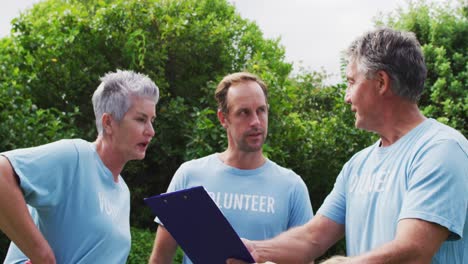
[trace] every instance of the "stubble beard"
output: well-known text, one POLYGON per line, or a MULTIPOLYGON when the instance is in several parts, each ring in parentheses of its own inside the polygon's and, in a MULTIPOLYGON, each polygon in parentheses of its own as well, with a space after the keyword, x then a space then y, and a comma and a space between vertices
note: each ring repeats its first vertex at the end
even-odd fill
POLYGON ((258 144, 253 145, 248 143, 248 139, 247 141, 248 136, 246 134, 239 143, 238 146, 239 146, 239 150, 250 153, 255 152, 261 151, 266 138, 265 134, 262 134, 261 142, 258 144))

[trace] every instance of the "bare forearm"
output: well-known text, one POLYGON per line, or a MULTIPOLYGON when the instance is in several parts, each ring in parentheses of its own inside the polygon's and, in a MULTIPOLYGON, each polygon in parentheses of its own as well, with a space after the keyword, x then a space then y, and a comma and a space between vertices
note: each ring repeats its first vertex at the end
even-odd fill
POLYGON ((370 264, 377 263, 384 263, 391 264, 395 263, 416 264, 430 263, 433 257, 439 249, 443 242, 447 239, 449 232, 446 228, 431 222, 415 219, 404 219, 399 222, 395 239, 363 255, 352 258, 350 263, 366 263, 370 264))
POLYGON ((253 242, 254 253, 252 252, 256 257, 257 262, 263 263, 261 262, 271 261, 278 264, 285 263, 309 263, 322 254, 319 245, 309 236, 305 236, 306 232, 305 227, 298 227, 287 232, 271 240, 253 242))
POLYGON ((292 229, 284 233, 273 239, 262 242, 254 242, 254 248, 257 252, 259 259, 256 261, 272 261, 276 263, 309 263, 321 255, 331 246, 343 236, 344 232, 344 226, 336 223, 329 219, 321 215, 316 215, 310 222, 300 227, 292 229))
POLYGON ((161 252, 155 253, 157 252, 153 250, 149 260, 149 264, 169 264, 173 263, 173 260, 175 253, 168 252, 163 250, 161 252))
POLYGON ((5 157, 0 156, 0 229, 30 258, 33 263, 55 263, 55 259, 52 251, 49 245, 35 225, 28 211, 25 200, 14 175, 11 167, 5 157))
POLYGON ((407 264, 421 264, 430 263, 432 257, 427 255, 421 254, 419 250, 414 246, 410 244, 403 244, 393 241, 362 255, 351 258, 349 263, 352 264, 364 263, 365 264, 398 264, 402 263, 407 264))
MULTIPOLYGON (((344 236, 344 225, 339 224, 328 218, 322 215, 318 214, 311 220, 302 226, 295 228, 289 230, 272 239, 263 241, 255 241, 243 240, 244 243, 254 259, 258 263, 272 262, 277 264, 290 263, 312 263, 315 259, 323 254, 326 250, 344 236)), ((225 263, 234 264, 246 264, 245 262, 235 259, 228 259, 225 263)))
POLYGON ((177 243, 172 236, 164 227, 160 226, 157 231, 152 252, 149 260, 149 264, 169 264, 173 263, 174 256, 177 249, 177 243))
POLYGON ((326 260, 321 264, 336 264, 340 263, 347 264, 401 264, 399 263, 409 264, 430 263, 431 260, 423 257, 416 253, 416 251, 405 248, 398 245, 396 243, 390 242, 374 250, 359 256, 351 257, 336 256, 326 260))

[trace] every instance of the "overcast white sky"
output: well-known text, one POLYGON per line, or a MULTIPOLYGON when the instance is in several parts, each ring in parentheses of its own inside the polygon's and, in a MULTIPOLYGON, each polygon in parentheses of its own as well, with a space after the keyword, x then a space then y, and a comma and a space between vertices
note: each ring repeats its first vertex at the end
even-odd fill
MULTIPOLYGON (((407 0, 278 0, 228 0, 236 6, 242 17, 255 21, 260 27, 267 38, 274 38, 281 37, 281 43, 286 47, 286 57, 289 62, 293 62, 296 70, 300 64, 310 70, 319 71, 323 69, 334 76, 328 80, 328 84, 340 82, 340 54, 355 37, 373 28, 373 18, 382 14, 386 14, 400 7, 406 8, 407 0)), ((11 27, 9 22, 23 10, 30 7, 40 0, 2 0, 0 11, 0 38, 8 35, 11 27)), ((444 0, 434 0, 439 2, 444 0)))
POLYGON ((341 81, 340 72, 340 56, 353 39, 374 27, 373 17, 392 12, 399 7, 406 7, 408 3, 404 0, 329 0, 324 1, 316 0, 230 0, 238 9, 243 17, 256 21, 264 33, 266 37, 271 38, 281 37, 281 43, 286 47, 286 59, 293 63, 296 69, 301 65, 307 69, 318 71, 323 69, 328 73, 333 75, 327 82, 333 84, 341 81))

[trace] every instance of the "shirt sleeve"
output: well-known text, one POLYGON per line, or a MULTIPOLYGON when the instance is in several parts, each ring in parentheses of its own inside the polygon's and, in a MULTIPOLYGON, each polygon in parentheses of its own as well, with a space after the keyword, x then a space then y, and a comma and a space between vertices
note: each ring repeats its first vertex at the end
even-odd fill
POLYGON ((288 228, 302 225, 309 221, 313 216, 313 210, 310 199, 309 193, 306 185, 302 179, 297 175, 298 180, 294 187, 291 198, 290 203, 291 201, 291 206, 290 217, 288 223, 288 228))
MULTIPOLYGON (((182 164, 177 170, 174 175, 170 183, 166 192, 168 193, 183 189, 185 189, 186 183, 185 168, 185 164, 182 164)), ((158 217, 155 217, 154 221, 160 225, 164 225, 158 217)))
POLYGON ((456 240, 462 237, 468 206, 468 157, 459 144, 452 140, 444 140, 435 143, 423 150, 416 156, 407 179, 408 189, 402 208, 399 219, 411 218, 415 218, 435 223, 445 227, 450 231, 449 240, 456 240))
POLYGON ((37 209, 53 207, 58 203, 63 192, 66 192, 71 185, 71 178, 78 163, 78 153, 73 143, 69 140, 63 140, 36 147, 20 149, 2 153, 9 161, 20 180, 20 187, 24 195, 27 204, 37 209))
POLYGON ((334 188, 326 198, 317 213, 322 215, 330 219, 339 224, 345 224, 346 212, 346 194, 345 181, 344 177, 347 167, 347 163, 345 165, 335 181, 334 188))
POLYGON ((185 170, 186 165, 184 164, 182 164, 177 170, 174 175, 168 187, 167 192, 173 192, 178 190, 185 189, 186 185, 186 168, 185 170))

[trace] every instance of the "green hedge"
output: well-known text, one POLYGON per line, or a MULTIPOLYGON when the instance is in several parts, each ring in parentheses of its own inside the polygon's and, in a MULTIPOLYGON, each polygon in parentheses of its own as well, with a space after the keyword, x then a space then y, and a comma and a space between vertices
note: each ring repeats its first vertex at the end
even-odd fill
MULTIPOLYGON (((301 175, 308 186, 313 206, 316 211, 330 190, 343 164, 355 153, 375 140, 375 135, 355 129, 353 115, 343 100, 344 84, 329 87, 323 85, 324 75, 305 71, 291 75, 292 65, 285 60, 285 51, 278 40, 266 39, 256 24, 241 17, 227 0, 105 0, 70 1, 46 0, 38 3, 12 22, 12 35, 0 40, 0 130, 0 151, 40 144, 62 138, 78 137, 94 141, 96 135, 90 98, 99 81, 99 76, 116 69, 130 69, 145 73, 157 83, 161 90, 161 99, 157 108, 156 135, 149 147, 144 161, 130 162, 122 173, 131 191, 131 224, 144 230, 153 226, 152 215, 142 199, 165 191, 175 171, 183 161, 223 150, 226 146, 225 132, 218 123, 213 95, 216 84, 223 75, 234 71, 247 70, 257 74, 268 83, 270 90, 270 110, 269 133, 264 152, 269 158, 301 175)), ((444 5, 436 7, 420 2, 412 2, 408 9, 403 9, 381 23, 404 29, 415 31, 422 44, 429 70, 428 82, 420 103, 423 113, 456 128, 466 135, 468 128, 466 114, 468 110, 468 48, 468 8, 461 6, 444 5)), ((146 259, 154 238, 141 231, 132 229, 138 241, 134 243, 135 261, 146 259)), ((5 253, 4 239, 0 239, 0 255, 5 253)), ((326 253, 342 252, 339 245, 326 253)))
MULTIPOLYGON (((133 227, 131 228, 132 240, 132 245, 130 253, 127 264, 136 264, 147 263, 152 250, 153 244, 155 237, 155 232, 148 229, 141 229, 133 227)), ((182 250, 178 247, 173 263, 178 264, 182 263, 182 258, 183 254, 182 250)))

